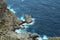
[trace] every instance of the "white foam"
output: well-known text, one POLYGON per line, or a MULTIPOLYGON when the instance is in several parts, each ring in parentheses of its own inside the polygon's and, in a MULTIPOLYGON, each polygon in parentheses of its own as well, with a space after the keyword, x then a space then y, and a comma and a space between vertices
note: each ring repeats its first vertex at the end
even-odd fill
POLYGON ((35 22, 35 18, 32 18, 32 22, 27 25, 33 25, 35 22))
MULTIPOLYGON (((29 26, 34 24, 35 22, 35 18, 32 18, 32 22, 28 24, 28 23, 21 24, 24 25, 25 29, 23 30, 19 29, 18 28, 15 32, 19 33, 26 32, 28 31, 26 29, 30 27, 29 26)), ((19 18, 18 19, 25 21, 24 15, 23 15, 19 18)))
POLYGON ((48 37, 45 35, 42 36, 44 37, 39 37, 36 39, 41 40, 48 40, 48 37))
POLYGON ((39 40, 44 40, 40 37, 36 38, 39 40))
POLYGON ((20 29, 16 29, 15 32, 19 33, 23 33, 28 32, 24 29, 25 30, 20 29))
POLYGON ((11 11, 15 14, 16 13, 13 8, 10 7, 12 6, 7 6, 7 10, 8 9, 11 11))
POLYGON ((44 34, 43 39, 47 39, 49 38, 45 35, 44 34))
POLYGON ((20 0, 23 2, 25 0, 20 0))
POLYGON ((24 16, 24 15, 20 17, 20 21, 21 20, 25 21, 24 16))

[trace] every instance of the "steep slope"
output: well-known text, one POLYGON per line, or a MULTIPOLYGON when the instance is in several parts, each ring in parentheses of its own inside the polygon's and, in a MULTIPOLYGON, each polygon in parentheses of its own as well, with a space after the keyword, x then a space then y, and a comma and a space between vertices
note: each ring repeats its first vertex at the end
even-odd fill
MULTIPOLYGON (((28 22, 26 23, 30 23, 31 19, 29 20, 24 21, 20 20, 17 18, 16 17, 14 13, 8 9, 7 10, 7 6, 5 2, 3 1, 5 0, 0 0, 0 40, 35 40, 37 36, 38 38, 38 35, 36 34, 28 33, 30 32, 24 33, 19 33, 19 34, 15 32, 15 29, 24 29, 24 27, 21 27, 22 24, 28 22)), ((29 19, 29 18, 28 17, 28 19, 29 19)))

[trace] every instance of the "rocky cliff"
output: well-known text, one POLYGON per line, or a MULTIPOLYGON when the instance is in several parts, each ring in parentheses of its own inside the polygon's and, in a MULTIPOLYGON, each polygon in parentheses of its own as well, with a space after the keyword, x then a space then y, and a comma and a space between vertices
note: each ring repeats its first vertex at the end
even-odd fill
POLYGON ((26 15, 26 20, 24 21, 18 19, 13 12, 8 9, 7 10, 7 5, 4 0, 0 0, 0 40, 36 40, 36 37, 38 37, 38 34, 33 34, 29 32, 25 33, 19 33, 19 34, 14 31, 17 29, 26 29, 21 25, 24 23, 30 23, 32 21, 31 18, 28 17, 28 15, 26 15))

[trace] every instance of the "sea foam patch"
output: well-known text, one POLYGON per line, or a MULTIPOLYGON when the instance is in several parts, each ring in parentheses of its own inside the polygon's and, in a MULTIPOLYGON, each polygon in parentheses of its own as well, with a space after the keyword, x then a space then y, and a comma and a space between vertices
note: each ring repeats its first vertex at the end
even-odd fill
MULTIPOLYGON (((34 24, 35 22, 35 18, 32 18, 32 22, 28 24, 28 23, 21 24, 24 25, 25 29, 21 30, 22 29, 18 29, 14 32, 21 33, 27 32, 27 28, 29 28, 29 26, 34 24)), ((25 21, 24 15, 23 15, 18 19, 25 21)))
POLYGON ((43 37, 40 36, 36 39, 41 40, 48 40, 48 37, 45 35, 43 35, 43 37))
POLYGON ((25 21, 24 14, 19 18, 19 19, 23 21, 25 21))
POLYGON ((12 6, 7 6, 7 10, 8 9, 11 11, 15 14, 16 13, 13 8, 10 7, 12 6))
POLYGON ((20 0, 23 2, 25 0, 20 0))
POLYGON ((15 32, 20 33, 26 33, 27 31, 25 29, 21 30, 23 29, 16 29, 15 32))

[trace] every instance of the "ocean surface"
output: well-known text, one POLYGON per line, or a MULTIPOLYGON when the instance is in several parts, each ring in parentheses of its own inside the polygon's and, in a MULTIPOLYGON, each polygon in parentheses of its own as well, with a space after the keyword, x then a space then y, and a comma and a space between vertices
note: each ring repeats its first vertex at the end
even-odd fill
POLYGON ((54 36, 60 36, 60 0, 7 0, 7 3, 9 7, 10 5, 11 9, 15 9, 13 10, 17 13, 15 13, 17 17, 21 18, 20 17, 20 16, 27 13, 31 14, 32 17, 35 18, 35 24, 31 26, 30 27, 28 30, 28 31, 35 32, 41 35, 54 36))

